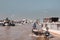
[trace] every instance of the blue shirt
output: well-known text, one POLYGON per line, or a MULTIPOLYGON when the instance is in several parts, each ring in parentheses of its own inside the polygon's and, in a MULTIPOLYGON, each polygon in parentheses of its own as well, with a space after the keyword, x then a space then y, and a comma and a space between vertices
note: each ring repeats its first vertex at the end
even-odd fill
POLYGON ((34 23, 33 26, 33 28, 36 28, 36 23, 34 23))

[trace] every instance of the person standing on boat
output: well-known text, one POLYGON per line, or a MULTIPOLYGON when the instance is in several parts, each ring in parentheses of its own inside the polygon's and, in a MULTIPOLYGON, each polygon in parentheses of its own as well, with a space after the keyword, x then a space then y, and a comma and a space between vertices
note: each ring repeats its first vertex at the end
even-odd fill
POLYGON ((36 22, 34 22, 33 27, 32 25, 33 29, 37 29, 36 26, 36 22))
POLYGON ((33 28, 34 29, 38 29, 38 30, 42 29, 42 25, 37 19, 35 23, 34 21, 33 28))
POLYGON ((42 30, 43 24, 42 23, 38 23, 37 25, 37 29, 40 30, 42 30))
POLYGON ((33 25, 33 29, 37 29, 38 21, 39 20, 36 20, 33 25))
POLYGON ((33 26, 32 33, 33 33, 37 35, 38 35, 38 32, 39 30, 42 31, 42 26, 40 22, 41 21, 36 21, 36 23, 35 21, 33 25, 32 28, 33 26))
POLYGON ((42 24, 40 21, 41 20, 36 19, 38 20, 36 20, 37 22, 36 26, 38 27, 35 27, 39 30, 42 30, 43 25, 42 24))

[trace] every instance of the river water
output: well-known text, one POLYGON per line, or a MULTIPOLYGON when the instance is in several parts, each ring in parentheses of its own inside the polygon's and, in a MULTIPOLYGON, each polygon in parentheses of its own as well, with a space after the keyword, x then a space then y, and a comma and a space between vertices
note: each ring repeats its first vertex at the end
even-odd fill
POLYGON ((33 25, 27 24, 24 25, 17 25, 13 27, 14 26, 3 26, 5 27, 1 26, 0 27, 0 40, 31 40, 31 37, 28 35, 32 33, 31 32, 32 27, 31 26, 33 25))
MULTIPOLYGON (((32 28, 32 24, 24 24, 26 25, 22 25, 10 26, 0 26, 0 40, 32 40, 32 37, 28 35, 32 34, 31 33, 32 28)), ((54 38, 49 40, 60 40, 60 36, 59 38, 57 37, 54 38)))

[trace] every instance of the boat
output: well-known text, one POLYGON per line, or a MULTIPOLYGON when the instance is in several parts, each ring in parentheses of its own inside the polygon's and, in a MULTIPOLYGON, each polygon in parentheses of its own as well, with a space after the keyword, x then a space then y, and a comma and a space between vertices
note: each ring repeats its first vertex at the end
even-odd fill
POLYGON ((43 26, 44 28, 42 29, 46 30, 45 27, 48 27, 50 32, 60 35, 60 23, 59 19, 60 21, 59 17, 47 17, 49 18, 44 18, 43 22, 43 26))
POLYGON ((7 18, 3 21, 2 27, 3 26, 15 26, 14 22, 10 20, 7 18))

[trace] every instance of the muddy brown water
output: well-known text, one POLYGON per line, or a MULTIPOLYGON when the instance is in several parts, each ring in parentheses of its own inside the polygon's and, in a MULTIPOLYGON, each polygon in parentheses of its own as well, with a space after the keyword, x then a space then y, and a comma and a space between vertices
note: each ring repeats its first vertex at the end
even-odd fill
MULTIPOLYGON (((0 40, 32 40, 31 36, 28 35, 31 34, 32 26, 32 24, 26 24, 24 25, 17 25, 13 27, 14 26, 0 26, 0 40)), ((54 39, 52 39, 50 40, 55 40, 55 37, 54 39)), ((56 39, 58 39, 59 40, 60 40, 60 39, 59 39, 56 37, 56 39)))
POLYGON ((32 29, 31 25, 27 24, 25 25, 19 25, 12 27, 14 26, 3 26, 5 27, 1 26, 0 27, 0 40, 30 40, 29 34, 31 33, 31 27, 32 29))

